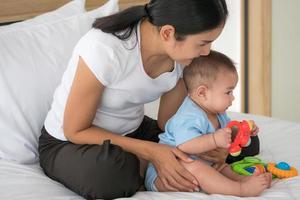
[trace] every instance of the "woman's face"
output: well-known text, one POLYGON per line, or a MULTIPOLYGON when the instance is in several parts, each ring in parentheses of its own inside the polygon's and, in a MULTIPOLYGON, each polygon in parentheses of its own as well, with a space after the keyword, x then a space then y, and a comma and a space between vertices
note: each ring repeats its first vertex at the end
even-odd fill
POLYGON ((197 34, 189 35, 184 38, 184 40, 176 40, 175 36, 173 34, 173 37, 164 43, 166 53, 174 60, 185 66, 190 64, 194 58, 201 56, 204 56, 209 54, 211 46, 211 43, 219 36, 222 31, 224 26, 222 25, 215 29, 197 34))

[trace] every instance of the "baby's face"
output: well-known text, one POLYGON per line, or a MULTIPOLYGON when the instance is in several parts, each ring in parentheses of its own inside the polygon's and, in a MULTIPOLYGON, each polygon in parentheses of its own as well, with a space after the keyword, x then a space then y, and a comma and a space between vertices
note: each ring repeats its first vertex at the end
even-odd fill
POLYGON ((231 106, 234 99, 233 91, 238 81, 238 77, 236 73, 228 71, 223 71, 218 74, 217 78, 207 92, 207 108, 210 112, 215 113, 223 113, 231 106))

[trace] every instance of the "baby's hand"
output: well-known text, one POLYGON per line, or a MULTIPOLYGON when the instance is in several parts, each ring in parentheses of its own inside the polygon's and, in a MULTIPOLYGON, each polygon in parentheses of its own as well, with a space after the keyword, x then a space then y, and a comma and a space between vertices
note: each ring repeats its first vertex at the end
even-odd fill
POLYGON ((253 120, 250 120, 253 126, 252 128, 252 132, 249 134, 252 136, 256 136, 258 134, 259 130, 259 129, 253 120))
POLYGON ((213 137, 215 141, 217 147, 224 148, 228 148, 230 146, 231 140, 231 129, 229 128, 221 128, 223 129, 218 129, 214 134, 213 132, 213 137))

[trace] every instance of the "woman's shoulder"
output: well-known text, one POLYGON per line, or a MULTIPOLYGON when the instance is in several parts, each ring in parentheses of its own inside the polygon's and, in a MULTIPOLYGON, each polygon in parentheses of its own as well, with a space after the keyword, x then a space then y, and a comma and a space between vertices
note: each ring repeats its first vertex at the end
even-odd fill
POLYGON ((122 43, 122 41, 120 40, 112 34, 103 32, 99 29, 92 28, 92 29, 87 32, 79 41, 78 44, 93 45, 104 45, 108 47, 115 48, 113 47, 122 43))
POLYGON ((116 36, 110 33, 106 33, 99 29, 97 29, 93 28, 89 31, 80 39, 75 48, 76 49, 80 51, 80 49, 105 49, 109 54, 113 54, 116 59, 122 59, 125 57, 131 56, 137 51, 131 51, 137 46, 133 44, 138 40, 133 36, 131 37, 127 40, 122 40, 120 39, 116 36))

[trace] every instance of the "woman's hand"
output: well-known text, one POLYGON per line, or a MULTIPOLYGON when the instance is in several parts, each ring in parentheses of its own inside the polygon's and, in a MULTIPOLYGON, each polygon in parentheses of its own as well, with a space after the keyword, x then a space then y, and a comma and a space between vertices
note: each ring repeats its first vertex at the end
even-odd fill
POLYGON ((167 145, 161 144, 152 144, 156 146, 151 146, 151 154, 152 156, 150 160, 152 162, 156 169, 159 177, 163 183, 166 189, 170 191, 187 191, 192 192, 199 189, 198 183, 195 177, 187 170, 181 165, 177 159, 181 159, 184 162, 192 162, 194 161, 184 153, 178 149, 167 145))
POLYGON ((224 148, 219 148, 215 149, 211 151, 205 152, 198 155, 200 158, 206 160, 210 162, 217 163, 225 163, 226 159, 228 155, 228 149, 224 148))

